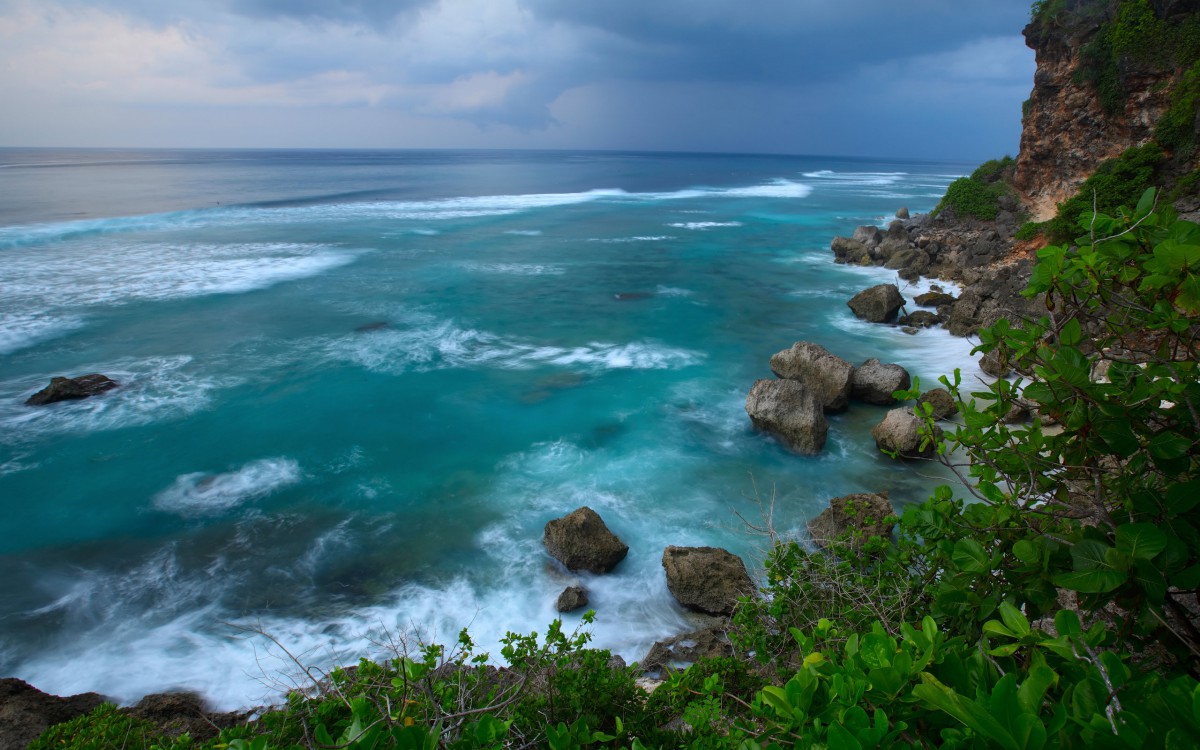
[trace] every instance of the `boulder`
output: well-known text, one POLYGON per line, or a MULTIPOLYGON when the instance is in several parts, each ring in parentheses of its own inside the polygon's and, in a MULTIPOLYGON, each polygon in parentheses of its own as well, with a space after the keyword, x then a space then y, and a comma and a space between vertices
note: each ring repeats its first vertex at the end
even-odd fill
POLYGON ((888 262, 896 255, 912 250, 910 242, 905 238, 899 238, 893 237, 889 234, 879 245, 872 250, 872 257, 879 261, 888 262))
POLYGON ((892 254, 885 264, 885 268, 896 270, 902 269, 915 271, 921 273, 928 269, 931 261, 929 254, 916 248, 907 247, 892 254))
POLYGON ((739 598, 754 594, 756 589, 741 559, 724 549, 709 547, 684 547, 668 546, 663 553, 662 561, 669 591, 681 605, 689 609, 714 615, 732 615, 739 598))
POLYGON ((953 304, 956 300, 955 296, 939 291, 931 291, 914 296, 914 302, 919 306, 924 307, 937 308, 949 304, 953 304))
POLYGON ((66 697, 61 697, 43 693, 22 680, 14 678, 2 678, 0 682, 0 748, 24 748, 48 728, 90 712, 104 702, 105 698, 95 693, 87 693, 66 697))
POLYGON ((1010 374, 1011 370, 1007 356, 1002 353, 999 349, 994 349, 982 356, 979 362, 979 366, 982 371, 994 377, 1002 378, 1010 374))
POLYGON ((556 601, 556 609, 560 612, 570 612, 579 609, 588 605, 589 599, 586 590, 579 586, 569 586, 563 590, 556 601))
MULTIPOLYGON (((890 410, 882 421, 870 431, 879 450, 891 453, 896 453, 905 458, 928 458, 936 453, 936 445, 931 441, 922 448, 924 438, 921 434, 922 420, 915 416, 911 408, 903 407, 890 410)), ((935 437, 940 440, 943 431, 935 426, 935 437)))
POLYGON ((892 395, 895 391, 907 389, 911 386, 910 376, 906 369, 896 364, 885 364, 874 358, 867 360, 855 370, 852 382, 852 397, 857 400, 876 405, 891 405, 897 400, 892 395))
POLYGON ((847 361, 832 354, 818 344, 807 342, 797 342, 790 348, 779 352, 771 357, 770 366, 776 377, 799 381, 821 399, 824 412, 841 412, 848 406, 854 367, 847 361))
POLYGON ((721 623, 686 633, 654 643, 644 659, 639 662, 639 667, 644 671, 659 671, 665 668, 679 669, 703 659, 726 658, 733 655, 733 647, 727 633, 729 625, 727 620, 721 623))
POLYGON ((939 323, 939 317, 934 313, 924 310, 918 310, 906 315, 900 317, 897 322, 900 326, 909 326, 919 328, 927 328, 935 326, 939 323))
POLYGON ((939 420, 947 419, 958 412, 958 406, 949 392, 943 388, 936 388, 925 392, 918 399, 919 404, 929 403, 932 408, 932 418, 939 420))
POLYGON ((870 225, 864 225, 856 228, 851 238, 866 245, 878 245, 882 239, 883 234, 878 226, 870 225))
POLYGON ((847 536, 852 545, 858 546, 871 536, 890 537, 893 529, 895 512, 889 498, 889 492, 867 493, 853 494, 832 499, 828 508, 810 521, 808 527, 811 537, 818 546, 824 547, 847 536))
POLYGON ((549 554, 573 572, 581 570, 594 573, 606 573, 626 557, 628 546, 609 530, 599 515, 588 507, 584 506, 563 517, 549 521, 544 528, 543 542, 549 554))
POLYGON ((157 725, 164 734, 170 737, 178 737, 186 733, 194 740, 202 742, 212 739, 223 729, 239 723, 247 717, 249 713, 214 713, 209 711, 199 695, 189 692, 170 692, 146 695, 136 705, 124 710, 129 714, 157 725))
POLYGON ((755 382, 746 399, 745 409, 755 428, 773 435, 782 441, 789 450, 802 454, 818 454, 823 448, 827 437, 828 425, 821 400, 814 392, 797 381, 784 379, 778 380, 760 379, 755 382))
POLYGON ((831 243, 831 249, 834 253, 835 261, 840 263, 861 264, 869 262, 871 257, 870 249, 863 243, 857 240, 843 237, 835 237, 831 243))
POLYGON ((120 385, 103 374, 94 373, 72 378, 64 377, 53 377, 47 387, 29 397, 25 402, 28 405, 40 406, 66 400, 79 400, 102 393, 120 385))
POLYGON ((900 207, 896 212, 895 217, 898 219, 905 220, 910 218, 910 213, 908 207, 900 207))
POLYGON ((906 300, 900 295, 898 287, 893 284, 881 284, 862 291, 856 295, 847 303, 858 318, 877 323, 892 322, 896 319, 899 310, 906 300))

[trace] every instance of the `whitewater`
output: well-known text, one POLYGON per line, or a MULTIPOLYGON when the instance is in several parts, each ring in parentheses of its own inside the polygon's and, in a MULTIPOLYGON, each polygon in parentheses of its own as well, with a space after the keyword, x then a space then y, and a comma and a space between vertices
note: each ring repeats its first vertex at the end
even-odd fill
POLYGON ((544 632, 565 585, 584 584, 595 610, 594 644, 637 661, 655 640, 691 629, 697 621, 667 593, 659 560, 666 545, 715 545, 760 565, 766 542, 742 523, 771 510, 778 531, 796 534, 834 495, 887 489, 896 505, 921 501, 938 480, 933 466, 896 464, 877 452, 868 432, 885 410, 862 405, 831 419, 829 443, 821 457, 797 457, 751 429, 742 404, 755 378, 770 377, 769 356, 799 340, 814 341, 854 363, 872 356, 906 365, 926 385, 970 361, 970 342, 934 330, 912 334, 855 320, 844 302, 867 285, 896 281, 909 299, 928 285, 904 285, 891 271, 836 266, 828 242, 862 224, 886 225, 898 207, 925 212, 969 165, 803 157, 569 152, 119 151, 0 149, 0 670, 58 695, 94 690, 124 702, 168 688, 198 690, 218 709, 260 704, 303 680, 281 644, 306 665, 327 666, 380 656, 388 642, 452 641, 463 627, 494 654, 505 631, 544 632), (631 550, 614 573, 567 574, 542 551, 543 524, 584 504, 596 509, 631 550), (121 387, 84 401, 29 408, 23 401, 57 375, 107 374, 121 387))

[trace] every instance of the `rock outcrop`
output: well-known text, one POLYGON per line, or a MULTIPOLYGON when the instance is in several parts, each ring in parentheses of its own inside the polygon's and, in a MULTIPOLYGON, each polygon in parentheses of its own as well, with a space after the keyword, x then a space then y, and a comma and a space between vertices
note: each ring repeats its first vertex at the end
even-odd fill
POLYGON ((820 345, 809 342, 797 342, 790 348, 779 352, 771 357, 770 367, 778 378, 798 381, 818 396, 825 412, 839 412, 845 410, 849 404, 854 367, 847 361, 832 354, 820 345))
POLYGON ((937 420, 945 420, 958 412, 958 407, 950 392, 943 388, 935 388, 921 394, 918 400, 918 404, 929 404, 932 410, 931 416, 937 420))
POLYGON ((648 672, 653 672, 665 669, 681 669, 702 659, 721 658, 733 656, 733 647, 728 635, 728 620, 720 624, 681 634, 672 638, 656 642, 639 664, 641 669, 648 672))
MULTIPOLYGON (((923 446, 925 439, 921 434, 922 421, 914 415, 911 407, 900 407, 889 411, 882 421, 870 431, 879 450, 898 454, 902 458, 928 458, 936 453, 936 445, 932 440, 923 446)), ((941 430, 935 426, 935 437, 940 440, 941 430)))
POLYGON ((897 286, 893 284, 880 284, 861 291, 857 294, 847 303, 856 317, 870 322, 881 323, 895 322, 899 311, 905 302, 905 298, 901 295, 897 286))
POLYGON ((872 536, 887 538, 891 535, 894 525, 895 512, 889 498, 889 492, 862 493, 833 498, 830 502, 829 507, 808 523, 809 534, 817 545, 824 547, 838 540, 848 540, 850 544, 857 546, 872 536))
POLYGON ((77 400, 87 398, 110 390, 120 385, 106 376, 98 373, 93 373, 72 378, 64 377, 53 377, 47 387, 29 397, 26 401, 27 405, 39 406, 66 400, 77 400))
POLYGON ((811 390, 794 380, 781 379, 777 380, 760 379, 755 382, 746 399, 745 409, 755 428, 775 436, 791 451, 802 454, 816 454, 823 450, 827 437, 828 423, 824 415, 822 400, 811 390))
POLYGON ((609 571, 626 557, 629 547, 612 533, 598 514, 589 507, 584 506, 563 517, 549 521, 544 528, 543 543, 548 553, 571 571, 585 571, 593 573, 604 573, 609 571))
POLYGON ((90 712, 104 702, 105 698, 95 693, 87 693, 66 697, 61 697, 43 693, 22 680, 4 677, 0 682, 0 748, 24 748, 48 728, 90 712))
POLYGON ((560 612, 571 612, 586 606, 589 604, 589 598, 585 589, 579 586, 569 586, 560 594, 556 601, 556 609, 560 612))
POLYGON ((907 370, 900 365, 883 363, 873 358, 867 360, 855 370, 852 381, 852 397, 857 400, 876 405, 889 405, 897 402, 892 393, 899 390, 908 389, 911 385, 911 379, 907 370))
POLYGON ((756 589, 741 559, 724 549, 709 547, 684 547, 668 546, 663 553, 662 561, 669 591, 681 605, 689 609, 713 615, 732 615, 739 598, 753 595, 756 589))

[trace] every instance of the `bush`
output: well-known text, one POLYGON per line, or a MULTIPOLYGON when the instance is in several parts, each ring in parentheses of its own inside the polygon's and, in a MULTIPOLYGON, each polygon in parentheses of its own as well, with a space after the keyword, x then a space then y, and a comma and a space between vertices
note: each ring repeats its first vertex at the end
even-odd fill
POLYGON ((1054 242, 1068 242, 1074 240, 1081 226, 1080 221, 1094 211, 1112 212, 1122 205, 1129 205, 1136 201, 1146 185, 1154 182, 1158 168, 1165 158, 1161 149, 1157 144, 1151 143, 1144 146, 1130 148, 1119 156, 1101 163, 1095 171, 1080 187, 1076 195, 1059 205, 1057 216, 1044 224, 1049 239, 1054 242))
POLYGON ((936 215, 946 208, 951 208, 960 217, 989 221, 995 219, 999 211, 998 199, 1011 190, 1003 180, 1010 174, 1015 162, 1009 155, 1002 159, 988 161, 980 166, 968 177, 957 179, 949 185, 944 196, 932 213, 936 215))

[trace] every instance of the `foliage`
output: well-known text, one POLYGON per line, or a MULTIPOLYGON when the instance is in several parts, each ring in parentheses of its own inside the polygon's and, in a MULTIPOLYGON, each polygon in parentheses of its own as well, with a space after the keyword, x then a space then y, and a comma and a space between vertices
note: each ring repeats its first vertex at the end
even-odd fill
POLYGON ((1200 62, 1196 62, 1180 79, 1172 91, 1170 108, 1156 123, 1155 137, 1158 142, 1181 158, 1190 158, 1195 151, 1196 145, 1195 123, 1200 99, 1200 62))
POLYGON ((1060 243, 1074 239, 1080 219, 1094 211, 1111 212, 1123 205, 1130 205, 1137 201, 1145 185, 1154 183, 1157 169, 1165 157, 1157 144, 1150 143, 1143 146, 1129 148, 1119 156, 1101 163, 1089 178, 1083 182, 1076 194, 1071 198, 1059 205, 1056 216, 1044 224, 1046 234, 1051 241, 1060 243))
POLYGON ((75 719, 52 727, 28 745, 29 750, 49 750, 63 748, 86 748, 90 750, 149 750, 156 747, 165 750, 184 750, 192 745, 187 735, 174 739, 162 737, 156 725, 121 712, 114 704, 106 703, 99 706, 91 712, 75 719))
MULTIPOLYGON (((1174 20, 1159 19, 1149 0, 1120 0, 1110 18, 1103 22, 1089 43, 1081 49, 1081 63, 1076 72, 1076 82, 1093 86, 1104 110, 1113 115, 1123 111, 1129 94, 1125 87, 1123 73, 1132 65, 1169 73, 1179 69, 1188 69, 1200 61, 1200 20, 1193 13, 1174 20)), ((1042 2, 1034 5, 1034 23, 1048 23, 1051 12, 1060 13, 1064 10, 1062 3, 1042 2)))
POLYGON ((1024 241, 1031 240, 1043 234, 1044 230, 1042 223, 1029 221, 1023 224, 1015 233, 1013 239, 1017 241, 1024 241))
POLYGON ((953 209, 958 216, 975 218, 981 220, 994 220, 999 212, 998 200, 1010 190, 1002 178, 1013 168, 1015 163, 1011 156, 1007 156, 1002 159, 985 162, 968 177, 957 179, 948 186, 946 193, 932 213, 936 215, 948 207, 953 209))

